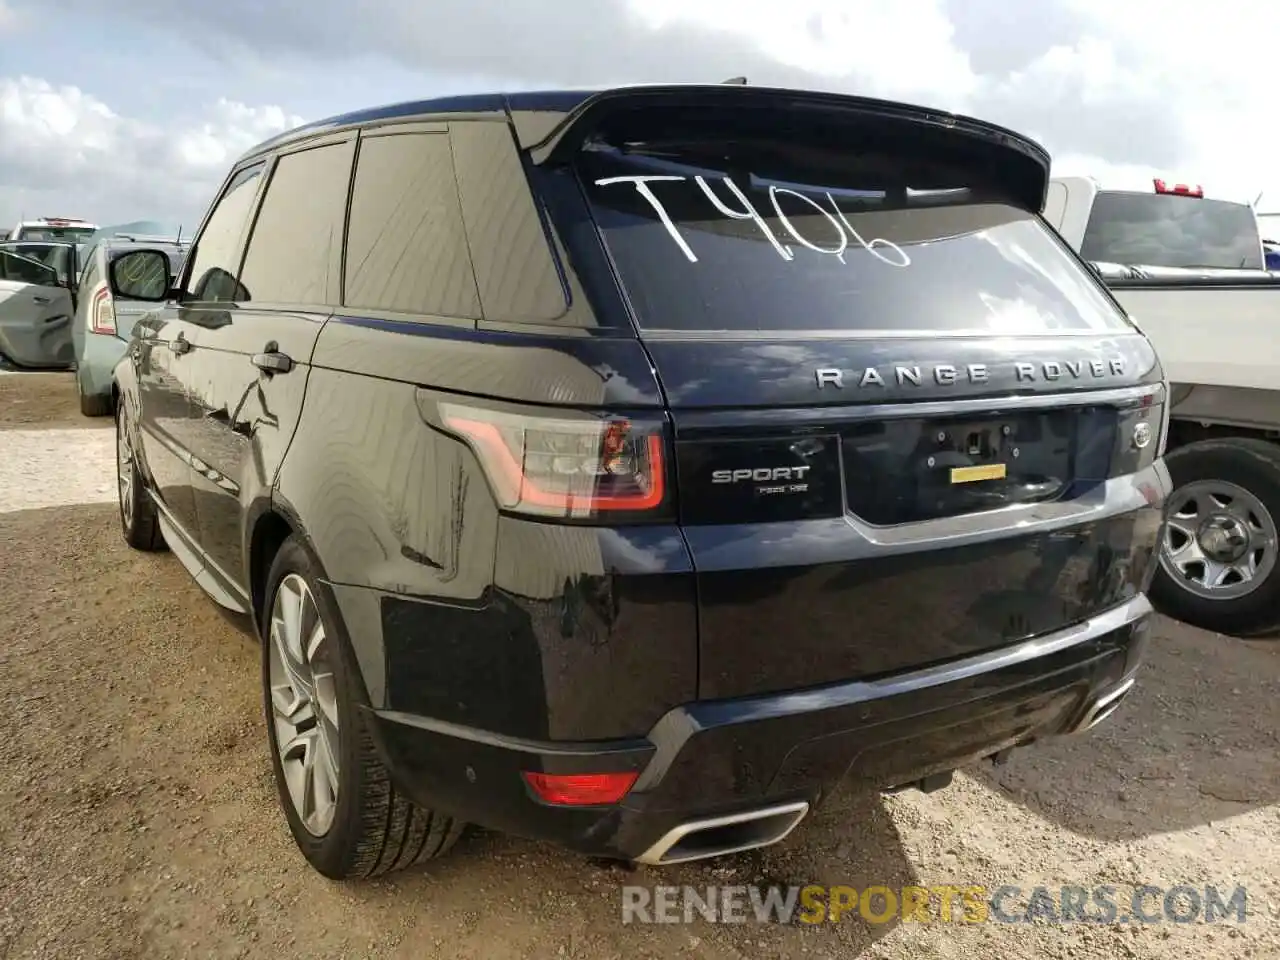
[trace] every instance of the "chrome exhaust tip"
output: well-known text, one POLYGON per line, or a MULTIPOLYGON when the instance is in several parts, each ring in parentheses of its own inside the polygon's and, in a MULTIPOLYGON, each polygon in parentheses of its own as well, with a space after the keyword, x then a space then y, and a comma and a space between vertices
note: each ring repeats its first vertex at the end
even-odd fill
POLYGON ((778 843, 791 833, 810 810, 809 802, 796 802, 740 813, 686 822, 669 831, 638 858, 636 862, 651 865, 670 865, 737 853, 778 843))
POLYGON ((1087 732, 1100 724, 1112 715, 1135 686, 1135 679, 1129 678, 1095 699, 1085 712, 1083 716, 1069 732, 1073 734, 1087 732))

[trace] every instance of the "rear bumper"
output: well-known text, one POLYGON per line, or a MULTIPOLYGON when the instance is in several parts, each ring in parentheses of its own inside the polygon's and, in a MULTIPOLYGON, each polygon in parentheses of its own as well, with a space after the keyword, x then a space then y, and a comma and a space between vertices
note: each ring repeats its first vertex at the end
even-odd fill
POLYGON ((117 337, 100 334, 86 333, 78 355, 76 373, 81 394, 85 396, 108 396, 111 392, 115 368, 127 350, 127 342, 117 337))
POLYGON ((738 815, 767 811, 768 843, 781 838, 840 783, 857 790, 874 791, 904 785, 1048 735, 1072 732, 1106 717, 1130 687, 1146 642, 1151 605, 1142 594, 1072 627, 1000 649, 911 672, 778 694, 686 704, 666 713, 642 739, 576 743, 522 740, 392 711, 373 712, 375 739, 396 783, 419 802, 489 828, 553 842, 586 854, 665 863, 704 855, 680 833, 694 820, 722 826, 724 853, 748 833, 735 832, 738 815), (538 800, 526 786, 520 772, 600 773, 636 770, 636 784, 620 804, 606 807, 556 808, 538 800))

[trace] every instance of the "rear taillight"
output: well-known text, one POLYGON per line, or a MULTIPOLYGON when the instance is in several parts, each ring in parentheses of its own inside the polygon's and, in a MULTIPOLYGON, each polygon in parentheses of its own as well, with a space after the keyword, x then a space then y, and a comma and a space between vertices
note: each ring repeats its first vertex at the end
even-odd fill
POLYGON ((95 333, 115 335, 117 331, 113 299, 109 289, 104 287, 96 292, 91 303, 90 320, 90 329, 95 333))
POLYGON ((1204 194, 1202 187, 1198 185, 1194 186, 1180 183, 1173 183, 1157 178, 1154 182, 1155 192, 1159 194, 1167 194, 1203 198, 1204 194))
POLYGON ((559 411, 547 414, 452 401, 437 401, 420 392, 419 405, 427 419, 465 443, 479 459, 501 509, 517 513, 578 520, 610 518, 620 521, 652 519, 665 511, 668 500, 663 420, 559 411))

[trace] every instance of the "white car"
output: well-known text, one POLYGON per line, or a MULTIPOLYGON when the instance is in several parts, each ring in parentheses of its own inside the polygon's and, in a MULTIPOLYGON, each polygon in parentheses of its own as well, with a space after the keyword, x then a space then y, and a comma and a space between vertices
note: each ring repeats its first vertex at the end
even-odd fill
POLYGON ((40 241, 0 241, 0 358, 22 368, 67 368, 74 360, 71 325, 75 312, 75 284, 79 273, 75 243, 40 241))

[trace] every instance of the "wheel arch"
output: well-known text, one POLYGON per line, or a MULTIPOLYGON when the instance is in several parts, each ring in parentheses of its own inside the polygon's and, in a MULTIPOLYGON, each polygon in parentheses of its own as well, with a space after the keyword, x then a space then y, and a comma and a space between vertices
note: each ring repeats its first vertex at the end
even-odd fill
POLYGON ((251 612, 255 629, 260 635, 265 611, 267 580, 273 562, 280 549, 289 537, 300 532, 294 521, 269 501, 256 510, 250 522, 247 549, 248 566, 247 570, 251 612))

